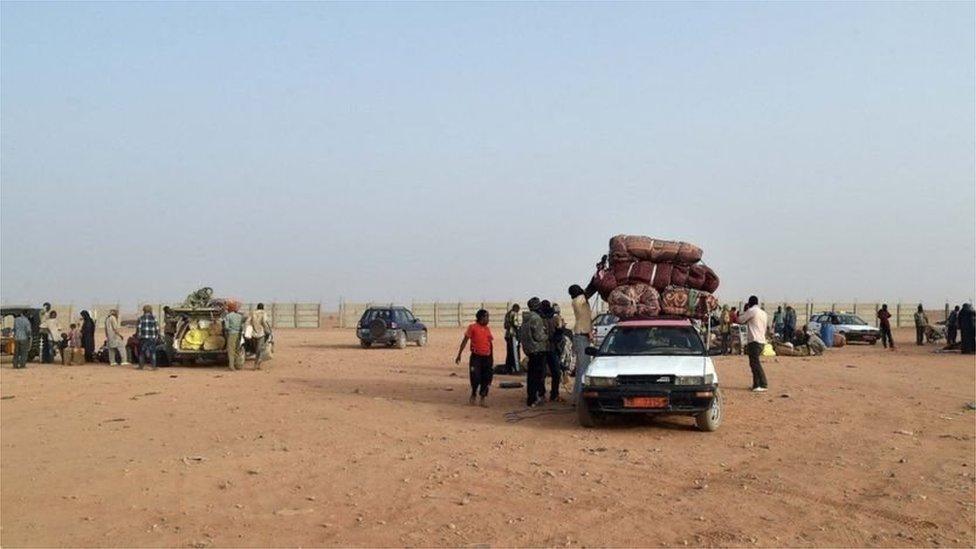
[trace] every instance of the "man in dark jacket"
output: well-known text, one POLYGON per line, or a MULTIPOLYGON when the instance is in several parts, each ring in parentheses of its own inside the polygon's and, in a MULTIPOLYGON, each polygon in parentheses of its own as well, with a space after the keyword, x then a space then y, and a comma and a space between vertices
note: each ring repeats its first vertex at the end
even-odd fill
POLYGON ((548 337, 544 322, 538 311, 540 304, 539 298, 533 297, 528 302, 528 311, 524 312, 519 334, 519 339, 523 350, 528 357, 527 378, 527 406, 534 406, 544 401, 544 385, 547 362, 547 351, 548 337))
POLYGON ((958 315, 960 310, 960 306, 955 306, 953 310, 949 314, 946 321, 947 337, 947 346, 953 346, 956 342, 958 323, 958 315))
POLYGON ((878 321, 879 329, 881 333, 882 346, 894 350, 895 346, 892 336, 890 321, 891 316, 887 304, 883 304, 881 308, 876 314, 878 321))
POLYGON ((783 318, 782 338, 784 342, 792 342, 796 329, 796 313, 794 307, 787 305, 783 318))

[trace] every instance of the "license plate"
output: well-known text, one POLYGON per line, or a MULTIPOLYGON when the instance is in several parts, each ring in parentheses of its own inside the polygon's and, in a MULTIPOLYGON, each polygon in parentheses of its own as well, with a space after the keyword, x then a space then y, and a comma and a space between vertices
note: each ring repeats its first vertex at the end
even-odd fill
POLYGON ((668 397, 624 397, 624 407, 631 408, 664 408, 668 406, 669 401, 668 397))

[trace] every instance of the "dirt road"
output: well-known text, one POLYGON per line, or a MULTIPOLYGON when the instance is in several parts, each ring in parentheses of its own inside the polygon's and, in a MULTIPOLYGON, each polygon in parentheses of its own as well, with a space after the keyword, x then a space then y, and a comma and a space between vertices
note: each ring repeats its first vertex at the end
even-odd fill
POLYGON ((466 369, 452 364, 461 330, 435 330, 426 348, 360 350, 351 331, 279 331, 279 352, 267 370, 232 373, 218 368, 163 368, 153 372, 95 366, 59 367, 33 365, 21 372, 4 365, 0 379, 0 493, 2 546, 81 546, 558 545, 691 545, 974 546, 976 423, 964 404, 976 400, 976 361, 968 356, 932 354, 933 347, 904 346, 895 354, 870 346, 847 346, 821 358, 779 358, 766 361, 772 392, 761 396, 747 391, 749 373, 743 357, 716 358, 726 397, 726 421, 718 433, 698 433, 689 418, 616 422, 596 430, 581 430, 567 405, 521 414, 524 390, 492 390, 490 409, 468 407, 466 369))

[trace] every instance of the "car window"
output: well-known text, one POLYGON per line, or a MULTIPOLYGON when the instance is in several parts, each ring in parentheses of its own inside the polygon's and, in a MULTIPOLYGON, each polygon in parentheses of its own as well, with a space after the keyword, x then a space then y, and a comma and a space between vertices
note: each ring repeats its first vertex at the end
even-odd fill
POLYGON ((839 315, 840 324, 849 325, 866 325, 866 323, 859 317, 855 315, 839 315))
POLYGON ((374 319, 379 318, 383 320, 390 320, 390 315, 391 311, 386 309, 370 309, 365 312, 361 321, 364 323, 368 323, 373 321, 374 319))
POLYGON ((611 330, 601 348, 601 354, 606 355, 700 355, 704 354, 704 349, 700 338, 693 328, 685 326, 653 326, 625 327, 617 326, 611 330))
POLYGON ((593 325, 602 326, 606 326, 615 324, 618 322, 618 318, 613 315, 606 314, 602 314, 597 317, 593 325))
POLYGON ((406 310, 401 311, 401 312, 403 319, 404 322, 409 323, 414 323, 416 319, 415 318, 410 311, 406 310))

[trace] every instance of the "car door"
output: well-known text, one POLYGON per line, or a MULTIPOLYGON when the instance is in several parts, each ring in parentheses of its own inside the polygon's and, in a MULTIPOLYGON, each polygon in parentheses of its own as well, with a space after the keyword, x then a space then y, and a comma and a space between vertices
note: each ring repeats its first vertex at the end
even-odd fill
POLYGON ((416 341, 420 336, 421 331, 419 331, 416 319, 412 314, 412 313, 406 310, 398 310, 398 324, 401 325, 406 333, 408 341, 416 341))

